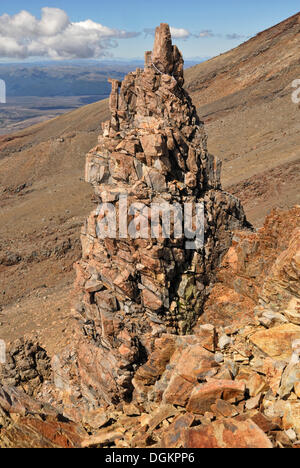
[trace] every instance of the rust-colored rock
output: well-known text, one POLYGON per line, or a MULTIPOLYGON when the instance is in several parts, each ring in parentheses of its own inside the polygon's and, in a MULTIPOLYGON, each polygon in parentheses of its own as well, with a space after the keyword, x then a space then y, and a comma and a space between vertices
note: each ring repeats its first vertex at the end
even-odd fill
MULTIPOLYGON (((80 384, 88 401, 93 393, 93 404, 116 402, 131 397, 134 385, 139 388, 140 398, 147 392, 142 376, 137 371, 154 349, 156 339, 165 334, 184 334, 190 332, 202 310, 209 283, 213 280, 215 268, 230 245, 232 229, 250 228, 238 199, 221 190, 220 176, 221 163, 207 151, 205 131, 188 94, 183 88, 183 59, 176 46, 172 45, 170 30, 168 24, 161 24, 156 31, 153 53, 146 53, 144 70, 140 69, 128 74, 121 84, 111 79, 112 89, 110 100, 111 120, 103 124, 103 133, 99 138, 99 144, 86 157, 86 180, 93 185, 98 206, 90 215, 82 230, 82 259, 76 265, 76 309, 80 319, 76 334, 80 343, 78 350, 78 369, 80 384), (204 203, 205 220, 204 227, 205 246, 195 243, 190 248, 188 231, 174 233, 181 223, 178 208, 182 211, 186 203, 195 206, 204 203), (155 206, 164 207, 167 203, 175 212, 169 235, 165 235, 163 216, 155 218, 155 206), (107 210, 116 215, 117 227, 112 222, 108 233, 107 210), (126 215, 129 208, 139 203, 139 207, 126 215), (150 239, 149 219, 153 221, 150 239)), ((213 348, 213 337, 209 336, 205 347, 213 348)))
POLYGON ((239 401, 244 399, 245 389, 245 384, 241 382, 228 381, 224 380, 216 380, 212 379, 212 380, 204 384, 196 386, 193 391, 190 397, 189 401, 187 405, 187 411, 199 414, 203 414, 206 412, 211 410, 211 406, 219 399, 222 397, 225 401, 239 401))
POLYGON ((26 339, 22 338, 9 344, 6 351, 6 362, 0 366, 0 381, 2 385, 12 386, 23 389, 30 395, 35 396, 44 381, 50 379, 51 373, 50 359, 47 355, 46 351, 38 344, 35 339, 26 339))
POLYGON ((187 414, 177 416, 175 419, 162 436, 162 440, 160 444, 160 448, 179 448, 183 447, 184 443, 184 434, 186 429, 191 426, 195 418, 193 414, 189 413, 185 413, 187 414))
POLYGON ((264 433, 255 423, 250 420, 242 421, 238 421, 235 419, 226 419, 224 420, 216 421, 209 425, 197 428, 187 429, 185 437, 185 448, 266 448, 273 448, 272 444, 264 433))
POLYGON ((300 252, 299 243, 300 207, 296 206, 288 211, 273 210, 266 219, 263 227, 257 233, 235 232, 232 245, 224 257, 222 264, 217 274, 217 281, 204 308, 204 313, 200 319, 200 323, 204 324, 208 323, 231 326, 234 321, 238 326, 254 322, 256 316, 260 316, 264 324, 268 326, 283 323, 280 319, 297 325, 299 318, 299 258, 300 252))
POLYGON ((286 403, 285 409, 283 417, 283 426, 285 430, 291 429, 295 430, 298 437, 299 439, 300 435, 300 402, 299 400, 297 401, 290 401, 286 403))
POLYGON ((31 398, 22 392, 10 387, 4 386, 0 386, 0 448, 79 448, 83 439, 86 437, 86 433, 80 425, 65 420, 54 408, 49 405, 41 403, 31 398))
POLYGON ((284 360, 289 361, 293 353, 292 345, 295 340, 300 340, 300 326, 292 324, 285 324, 270 329, 265 331, 259 331, 250 338, 253 344, 255 344, 260 350, 264 352, 266 356, 271 357, 274 359, 284 361, 284 360))
POLYGON ((184 349, 180 354, 176 352, 172 357, 170 364, 174 366, 170 380, 163 394, 163 400, 169 403, 184 406, 186 405, 194 388, 198 383, 198 381, 205 378, 217 365, 214 359, 213 355, 199 345, 192 345, 184 349))
POLYGON ((77 424, 60 422, 58 418, 47 418, 43 420, 39 417, 28 416, 28 417, 21 417, 16 423, 0 432, 1 448, 81 448, 81 442, 86 434, 77 424))

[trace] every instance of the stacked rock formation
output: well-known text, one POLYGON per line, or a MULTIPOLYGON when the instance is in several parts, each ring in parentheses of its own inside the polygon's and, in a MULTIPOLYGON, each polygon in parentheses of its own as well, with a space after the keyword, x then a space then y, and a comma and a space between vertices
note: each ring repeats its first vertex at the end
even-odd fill
MULTIPOLYGON (((109 403, 128 397, 133 391, 132 380, 139 366, 145 362, 153 347, 154 340, 163 333, 188 334, 201 313, 204 301, 216 267, 231 243, 232 230, 249 227, 239 201, 221 189, 220 178, 221 163, 208 153, 204 128, 188 95, 183 88, 183 58, 177 47, 173 46, 168 24, 162 24, 156 30, 154 50, 145 54, 145 68, 128 74, 122 83, 111 79, 112 89, 110 100, 111 120, 103 124, 103 133, 100 137, 98 146, 87 155, 86 180, 93 185, 98 206, 88 218, 82 231, 83 258, 76 265, 77 274, 76 287, 76 309, 80 316, 80 345, 78 349, 78 365, 81 383, 88 398, 97 404, 102 401, 109 403), (204 203, 205 221, 204 226, 205 244, 194 249, 186 249, 187 235, 185 231, 178 239, 173 236, 177 218, 173 220, 170 238, 164 238, 162 231, 154 240, 146 237, 140 226, 140 235, 133 237, 126 233, 129 225, 139 222, 143 216, 149 221, 153 204, 182 207, 187 203, 194 207, 198 203, 204 203), (99 227, 110 208, 121 222, 115 232, 105 236, 99 227), (124 219, 126 208, 134 205, 147 210, 128 214, 124 219)), ((158 218, 158 228, 162 229, 162 219, 158 218)))
MULTIPOLYGON (((7 348, 7 363, 0 371, 0 447, 45 447, 192 448, 300 448, 300 257, 299 231, 300 225, 300 206, 287 211, 274 210, 268 217, 263 227, 257 232, 235 231, 233 242, 216 273, 216 280, 201 316, 190 335, 180 336, 166 332, 156 339, 147 362, 139 367, 133 379, 134 390, 132 402, 87 408, 80 392, 59 391, 54 393, 48 373, 48 360, 43 350, 29 341, 18 341, 7 348), (42 403, 28 396, 28 392, 41 399, 42 403)), ((68 374, 67 366, 57 369, 58 359, 52 360, 57 389, 62 388, 75 370, 76 355, 69 354, 65 357, 72 371, 68 374)), ((89 377, 97 375, 95 369, 90 371, 89 377)))

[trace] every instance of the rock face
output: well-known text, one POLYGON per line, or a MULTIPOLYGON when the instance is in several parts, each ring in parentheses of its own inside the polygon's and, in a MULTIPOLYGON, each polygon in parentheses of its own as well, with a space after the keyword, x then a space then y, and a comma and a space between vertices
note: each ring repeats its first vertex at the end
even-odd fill
POLYGON ((105 123, 97 146, 86 157, 86 180, 93 185, 98 206, 88 218, 82 231, 82 260, 76 264, 76 309, 80 316, 78 359, 79 378, 88 398, 98 402, 116 402, 131 395, 133 389, 132 380, 137 370, 153 349, 154 340, 164 333, 189 333, 202 310, 208 287, 213 278, 213 273, 230 244, 232 230, 249 227, 239 200, 221 190, 220 177, 221 162, 208 153, 204 128, 188 95, 183 88, 183 59, 176 46, 172 46, 170 31, 167 23, 157 27, 153 52, 146 52, 144 70, 139 69, 127 75, 122 83, 111 79, 112 89, 110 100, 111 120, 105 123), (205 221, 203 227, 205 239, 204 246, 196 243, 192 249, 188 247, 191 237, 187 229, 175 236, 175 231, 182 222, 179 212, 183 213, 185 204, 193 207, 192 219, 195 225, 197 204, 204 207, 205 221), (167 205, 174 210, 169 237, 165 235, 162 213, 151 226, 157 234, 150 236, 148 221, 153 221, 154 206, 161 208, 167 205), (110 214, 118 220, 118 227, 108 222, 110 214))
POLYGON ((51 369, 50 360, 45 350, 37 343, 35 339, 26 339, 22 338, 10 344, 6 353, 6 362, 2 365, 0 365, 0 380, 1 384, 22 389, 29 395, 36 395, 40 390, 43 383, 51 378, 51 369))
POLYGON ((173 76, 176 80, 179 86, 182 86, 184 83, 183 72, 183 66, 184 62, 181 54, 177 47, 178 46, 173 45, 169 28, 166 24, 161 24, 156 30, 154 46, 152 54, 149 52, 146 53, 146 61, 148 57, 150 62, 146 64, 151 67, 151 65, 162 73, 173 76))
POLYGON ((185 436, 185 442, 184 446, 187 448, 257 448, 269 449, 273 448, 272 444, 262 430, 250 420, 244 421, 239 421, 232 419, 216 421, 207 427, 202 427, 195 429, 189 429, 185 436))
POLYGON ((240 326, 257 316, 262 324, 268 327, 275 323, 281 324, 289 322, 299 325, 300 270, 299 255, 300 246, 299 242, 300 214, 300 207, 296 206, 288 211, 273 210, 266 219, 264 225, 258 232, 252 233, 238 231, 234 233, 232 245, 224 257, 221 266, 216 274, 216 282, 205 305, 204 310, 199 322, 203 324, 211 322, 215 325, 230 326, 235 325, 240 326))
POLYGON ((0 384, 0 448, 80 448, 87 435, 82 427, 66 420, 51 406, 40 403, 14 388, 0 384))

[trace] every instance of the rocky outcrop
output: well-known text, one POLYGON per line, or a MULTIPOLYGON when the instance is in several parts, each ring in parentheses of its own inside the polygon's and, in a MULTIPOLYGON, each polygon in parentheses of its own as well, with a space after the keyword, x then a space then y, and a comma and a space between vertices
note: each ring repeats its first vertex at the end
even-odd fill
POLYGON ((2 383, 0 387, 0 446, 159 448, 283 448, 300 446, 300 326, 299 321, 300 279, 299 244, 300 210, 297 206, 287 212, 273 211, 257 233, 250 230, 239 201, 221 190, 218 163, 207 153, 204 129, 188 96, 183 89, 182 60, 177 48, 172 46, 168 25, 161 25, 157 30, 153 53, 146 53, 145 69, 129 74, 121 84, 113 79, 110 103, 112 119, 104 125, 98 146, 87 155, 86 177, 94 187, 97 206, 86 222, 82 232, 83 256, 76 269, 74 344, 52 359, 53 382, 49 381, 49 359, 41 348, 26 341, 14 344, 9 351, 7 363, 0 368, 2 383), (149 212, 129 212, 124 224, 125 198, 128 206, 152 207, 152 203, 178 205, 204 203, 204 244, 186 248, 191 239, 186 231, 174 237, 176 216, 171 224, 171 236, 162 236, 163 217, 156 218, 159 236, 123 236, 132 226, 139 227, 134 233, 145 233, 143 220, 149 220, 149 212), (109 213, 116 214, 124 231, 111 229, 109 213), (9 385, 19 386, 28 393, 39 396, 42 404, 9 385), (53 403, 58 410, 44 402, 53 403))
POLYGON ((285 323, 289 321, 295 324, 299 324, 299 299, 300 295, 299 284, 299 242, 300 206, 296 206, 288 211, 273 210, 267 218, 263 227, 257 232, 253 233, 236 231, 234 235, 232 245, 223 259, 221 266, 216 275, 216 282, 213 287, 204 308, 204 312, 198 323, 212 323, 216 325, 239 326, 252 320, 257 316, 263 325, 270 326, 275 323, 285 323))
POLYGON ((93 185, 98 206, 90 215, 82 231, 82 260, 76 264, 76 310, 80 317, 81 328, 77 332, 79 342, 78 353, 78 369, 80 382, 87 399, 108 404, 130 398, 133 390, 132 382, 137 370, 153 350, 154 341, 165 333, 184 334, 190 332, 201 312, 214 271, 230 245, 233 229, 249 227, 239 200, 221 190, 220 177, 221 162, 208 153, 204 128, 188 95, 183 88, 183 59, 176 46, 172 45, 169 25, 161 24, 156 31, 154 50, 146 53, 144 70, 138 69, 126 76, 122 83, 111 79, 112 89, 110 100, 111 120, 105 123, 97 146, 86 157, 86 180, 93 185), (204 206, 205 221, 198 228, 197 234, 203 228, 205 241, 203 245, 190 235, 192 226, 179 232, 183 225, 180 215, 186 205, 192 206, 191 221, 197 224, 196 206, 204 206), (153 220, 155 209, 169 206, 173 211, 170 224, 170 236, 166 235, 163 214, 158 214, 150 228, 148 222, 153 220), (112 223, 107 227, 108 212, 119 221, 116 229, 112 223))
POLYGON ((9 344, 6 354, 6 360, 0 367, 0 383, 7 386, 19 388, 25 391, 28 395, 35 396, 39 393, 44 382, 50 379, 52 373, 51 370, 50 359, 47 355, 46 351, 38 344, 37 339, 26 339, 22 338, 9 344))
POLYGON ((232 246, 224 258, 216 276, 217 280, 205 305, 205 313, 198 321, 190 335, 181 336, 167 332, 155 338, 152 351, 145 363, 139 366, 132 381, 134 389, 131 403, 97 410, 88 414, 86 421, 96 429, 96 435, 84 442, 88 446, 106 446, 112 444, 117 447, 137 447, 202 448, 299 447, 300 435, 299 420, 300 376, 299 372, 300 352, 300 328, 295 314, 291 314, 290 302, 299 300, 299 235, 300 215, 299 206, 287 211, 275 211, 270 214, 261 230, 255 233, 235 232, 232 246), (213 323, 204 323, 209 317, 213 323), (110 417, 112 422, 107 426, 110 417))
POLYGON ((219 420, 214 422, 206 427, 192 428, 187 431, 186 430, 184 446, 186 448, 254 448, 269 449, 274 447, 262 430, 250 420, 242 421, 227 418, 229 419, 219 420))
POLYGON ((79 425, 66 420, 55 409, 49 405, 41 403, 31 398, 24 393, 12 387, 0 385, 0 448, 80 448, 87 435, 83 428, 79 425))

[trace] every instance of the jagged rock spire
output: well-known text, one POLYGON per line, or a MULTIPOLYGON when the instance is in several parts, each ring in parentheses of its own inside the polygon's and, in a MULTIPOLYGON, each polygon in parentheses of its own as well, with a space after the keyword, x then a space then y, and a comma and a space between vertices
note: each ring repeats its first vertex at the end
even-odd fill
POLYGON ((153 62, 162 73, 172 74, 174 65, 173 60, 173 48, 170 30, 168 24, 163 23, 156 28, 154 46, 153 48, 152 59, 153 62))
POLYGON ((156 28, 154 45, 152 55, 152 62, 153 66, 161 72, 167 74, 174 76, 174 77, 182 87, 184 81, 183 78, 183 60, 182 55, 176 46, 172 44, 172 40, 169 25, 165 23, 162 23, 156 28))
MULTIPOLYGON (((82 231, 82 260, 76 264, 77 310, 82 317, 79 331, 78 364, 83 390, 89 400, 92 392, 95 400, 111 402, 132 394, 136 371, 153 348, 154 340, 164 333, 188 333, 201 312, 207 288, 213 277, 213 271, 231 242, 231 229, 246 226, 245 216, 239 202, 233 197, 221 190, 220 177, 220 163, 207 150, 204 127, 189 96, 183 88, 183 59, 176 46, 172 45, 169 25, 162 24, 157 28, 153 53, 146 53, 145 70, 139 69, 127 75, 121 84, 116 80, 111 80, 112 88, 110 99, 111 120, 103 124, 103 133, 99 138, 99 144, 86 157, 86 180, 93 185, 99 205, 90 215, 82 231), (125 195, 128 208, 138 203, 145 205, 144 218, 150 220, 152 205, 168 205, 183 208, 184 204, 204 203, 205 207, 205 244, 203 248, 186 249, 186 232, 175 238, 173 234, 168 239, 161 235, 155 238, 135 237, 121 233, 119 225, 114 234, 102 237, 99 225, 104 215, 99 207, 108 202, 119 220, 127 209, 122 200, 125 195)), ((122 229, 126 231, 135 216, 130 213, 127 219, 122 218, 122 229)), ((158 222, 159 232, 163 231, 161 216, 158 222)))

